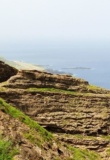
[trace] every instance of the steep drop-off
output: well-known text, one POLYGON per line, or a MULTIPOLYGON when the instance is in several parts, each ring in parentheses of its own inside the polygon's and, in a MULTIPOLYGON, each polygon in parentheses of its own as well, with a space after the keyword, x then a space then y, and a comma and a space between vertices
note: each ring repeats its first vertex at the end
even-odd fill
MULTIPOLYGON (((60 75, 43 72, 35 70, 31 71, 26 70, 22 70, 15 75, 8 79, 8 81, 4 83, 1 83, 0 92, 0 97, 4 99, 8 103, 23 112, 32 119, 37 122, 43 127, 52 133, 54 138, 52 141, 50 150, 48 146, 45 154, 44 148, 41 149, 43 154, 41 154, 42 159, 53 160, 62 158, 66 160, 87 160, 97 159, 110 160, 110 91, 94 86, 90 85, 87 81, 80 79, 67 75, 60 75), (53 142, 57 146, 57 150, 54 155, 52 150, 53 142), (57 141, 62 145, 58 145, 56 141, 57 141), (96 153, 91 153, 92 150, 96 153), (83 155, 80 153, 83 152, 83 155), (78 159, 78 155, 80 156, 78 159), (91 154, 87 153, 90 152, 91 154)), ((6 114, 3 109, 1 114, 6 114)), ((32 147, 30 151, 33 151, 32 147)), ((33 158, 29 160, 35 160, 33 158)), ((31 135, 36 136, 31 133, 31 135)))

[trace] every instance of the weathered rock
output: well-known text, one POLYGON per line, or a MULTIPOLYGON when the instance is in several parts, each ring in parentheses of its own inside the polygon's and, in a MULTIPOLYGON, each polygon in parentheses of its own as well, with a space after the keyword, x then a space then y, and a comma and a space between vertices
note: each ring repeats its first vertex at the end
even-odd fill
MULTIPOLYGON (((34 70, 35 71, 23 71, 25 70, 17 72, 19 73, 9 79, 7 84, 4 84, 5 90, 0 92, 0 97, 4 98, 6 101, 22 111, 48 130, 56 134, 59 141, 65 144, 70 144, 79 148, 86 148, 90 150, 94 150, 101 153, 104 160, 108 160, 108 157, 106 151, 110 146, 110 139, 106 140, 102 137, 106 137, 110 135, 110 91, 102 89, 96 88, 91 87, 88 82, 80 79, 74 78, 68 75, 59 75, 42 72, 34 70), (96 137, 96 139, 89 138, 81 139, 72 136, 78 134, 82 135, 85 137, 87 136, 92 137, 96 137), (55 91, 53 90, 48 91, 49 88, 60 89, 55 91), (39 90, 39 88, 45 88, 48 90, 39 90), (35 90, 29 90, 29 88, 37 89, 35 90)), ((44 150, 46 151, 51 149, 51 155, 47 153, 48 160, 53 158, 54 156, 58 157, 62 155, 67 154, 64 156, 68 157, 68 153, 64 148, 60 148, 59 149, 55 142, 49 149, 48 145, 44 146, 44 150)), ((25 153, 28 152, 31 156, 31 149, 26 145, 24 147, 25 153)), ((41 156, 41 150, 37 147, 37 155, 41 156)), ((4 128, 3 130, 1 126, 2 133, 3 133, 4 128)))
POLYGON ((8 65, 1 61, 0 62, 0 82, 3 82, 7 80, 12 76, 17 74, 18 71, 16 71, 18 70, 8 65))
POLYGON ((14 160, 28 160, 26 159, 33 160, 51 160, 56 158, 54 157, 59 157, 59 160, 61 160, 63 155, 65 160, 69 158, 70 154, 70 153, 66 147, 61 142, 60 149, 57 143, 54 139, 49 142, 44 141, 39 147, 38 143, 39 145, 39 141, 42 138, 37 131, 31 130, 31 133, 29 126, 12 117, 6 113, 0 110, 0 136, 5 137, 5 140, 14 142, 13 143, 15 149, 16 147, 19 152, 14 158, 14 160), (36 138, 36 143, 31 143, 31 137, 33 137, 33 135, 35 140, 36 138), (61 150, 62 154, 59 153, 59 150, 61 150))
POLYGON ((75 134, 82 134, 95 136, 98 135, 109 135, 110 133, 110 96, 104 95, 101 94, 96 96, 97 95, 91 94, 92 95, 85 94, 71 95, 58 93, 44 92, 27 92, 22 90, 21 90, 16 91, 0 92, 0 96, 5 99, 10 103, 18 108, 24 112, 32 118, 37 121, 43 126, 47 129, 53 132, 61 132, 75 134))
POLYGON ((29 71, 31 70, 21 70, 23 71, 19 71, 17 75, 13 76, 8 80, 8 84, 5 85, 5 87, 10 88, 26 89, 31 88, 54 88, 64 90, 72 91, 77 92, 88 93, 101 94, 105 94, 110 93, 110 91, 93 86, 89 85, 90 84, 86 81, 82 79, 73 77, 70 75, 63 75, 53 74, 45 72, 43 72, 35 70, 29 71))
POLYGON ((9 79, 7 87, 12 88, 24 88, 24 89, 33 87, 46 88, 55 88, 59 89, 70 90, 74 91, 81 90, 83 87, 84 86, 88 85, 88 82, 81 79, 75 78, 71 77, 73 76, 67 75, 61 75, 53 74, 45 72, 37 71, 38 70, 31 71, 21 70, 23 71, 19 71, 17 75, 12 77, 9 79))

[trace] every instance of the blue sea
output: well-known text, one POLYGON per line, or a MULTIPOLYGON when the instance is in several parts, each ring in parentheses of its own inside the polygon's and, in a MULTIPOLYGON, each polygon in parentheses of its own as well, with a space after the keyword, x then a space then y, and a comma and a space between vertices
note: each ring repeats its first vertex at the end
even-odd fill
POLYGON ((90 84, 97 85, 97 86, 105 88, 110 89, 110 57, 109 53, 110 47, 109 47, 105 49, 104 47, 94 48, 90 47, 86 48, 86 49, 82 47, 77 49, 77 45, 76 48, 54 48, 48 49, 50 48, 43 48, 45 49, 39 48, 38 50, 30 52, 26 52, 8 53, 10 54, 6 53, 3 56, 8 59, 11 60, 15 60, 22 61, 34 64, 43 66, 49 70, 54 70, 55 72, 58 71, 62 73, 64 72, 72 75, 86 80, 89 81, 90 84))

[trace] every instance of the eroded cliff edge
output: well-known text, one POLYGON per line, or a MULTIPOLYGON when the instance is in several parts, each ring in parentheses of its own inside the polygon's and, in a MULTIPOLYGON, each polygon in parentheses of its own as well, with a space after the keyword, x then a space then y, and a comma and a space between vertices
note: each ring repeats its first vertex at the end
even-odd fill
MULTIPOLYGON (((90 85, 87 81, 73 77, 69 75, 60 75, 43 72, 35 70, 30 71, 28 70, 17 71, 14 76, 10 76, 8 80, 4 83, 1 83, 0 97, 4 99, 4 100, 18 109, 22 111, 32 119, 36 121, 43 127, 54 134, 58 141, 66 145, 70 145, 77 148, 90 150, 94 151, 100 155, 100 159, 109 160, 110 158, 110 98, 110 91, 94 86, 90 85)), ((72 159, 74 160, 74 155, 72 159)))

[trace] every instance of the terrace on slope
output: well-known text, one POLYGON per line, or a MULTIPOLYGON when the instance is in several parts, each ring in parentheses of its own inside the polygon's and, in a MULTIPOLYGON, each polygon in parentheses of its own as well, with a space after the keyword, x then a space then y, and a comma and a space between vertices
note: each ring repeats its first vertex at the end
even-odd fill
POLYGON ((5 83, 1 84, 1 88, 0 97, 4 98, 6 101, 22 111, 40 124, 48 130, 54 133, 58 140, 64 142, 62 143, 70 145, 83 149, 85 148, 99 152, 101 156, 104 160, 109 160, 110 156, 109 155, 110 141, 109 137, 110 133, 110 127, 109 129, 110 123, 110 91, 93 86, 92 86, 86 81, 79 79, 77 79, 71 76, 65 75, 57 75, 44 72, 36 71, 37 70, 31 71, 23 71, 18 71, 18 74, 12 77, 5 83), (79 138, 78 135, 82 136, 82 142, 79 138), (94 140, 95 136, 97 138, 94 140))

